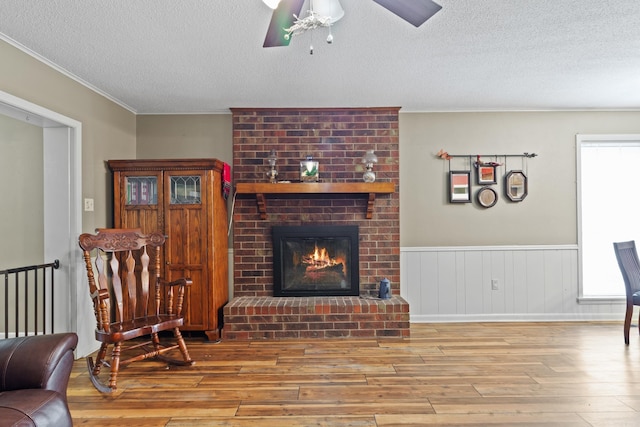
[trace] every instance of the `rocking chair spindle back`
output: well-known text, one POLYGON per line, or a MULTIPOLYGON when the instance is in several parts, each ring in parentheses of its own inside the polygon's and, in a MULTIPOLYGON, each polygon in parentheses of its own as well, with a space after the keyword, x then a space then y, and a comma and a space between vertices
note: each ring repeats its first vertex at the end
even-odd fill
POLYGON ((87 358, 89 372, 93 385, 102 392, 114 392, 117 388, 117 378, 120 366, 143 359, 154 358, 176 365, 191 365, 195 363, 190 357, 184 340, 178 328, 184 324, 183 311, 185 288, 192 283, 187 277, 167 283, 161 276, 161 248, 165 241, 165 236, 158 232, 145 235, 138 229, 98 229, 96 235, 85 233, 80 236, 79 243, 82 249, 87 273, 89 288, 97 323, 95 337, 101 344, 95 363, 91 357, 87 358), (173 331, 174 342, 168 344, 160 341, 159 333, 163 331, 173 331), (111 366, 108 384, 99 378, 102 366, 111 366), (164 354, 177 348, 183 358, 177 359, 164 354), (145 337, 147 341, 134 343, 128 346, 122 345, 128 340, 145 337), (93 251, 95 251, 95 267, 96 278, 91 260, 93 251), (123 359, 122 354, 129 351, 135 354, 123 359), (110 358, 107 353, 109 345, 113 345, 110 358))

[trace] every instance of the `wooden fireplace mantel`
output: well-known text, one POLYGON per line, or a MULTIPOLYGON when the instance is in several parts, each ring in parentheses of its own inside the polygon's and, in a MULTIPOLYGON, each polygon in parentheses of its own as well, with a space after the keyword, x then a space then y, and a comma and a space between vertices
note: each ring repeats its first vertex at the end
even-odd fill
POLYGON ((237 183, 235 189, 236 194, 241 195, 255 195, 260 215, 263 220, 267 218, 266 197, 277 198, 295 196, 305 197, 305 195, 324 194, 344 194, 363 195, 368 197, 366 216, 367 219, 371 219, 373 215, 373 210, 376 194, 392 194, 395 190, 395 184, 391 182, 381 182, 367 183, 361 182, 329 183, 317 182, 319 183, 237 183))

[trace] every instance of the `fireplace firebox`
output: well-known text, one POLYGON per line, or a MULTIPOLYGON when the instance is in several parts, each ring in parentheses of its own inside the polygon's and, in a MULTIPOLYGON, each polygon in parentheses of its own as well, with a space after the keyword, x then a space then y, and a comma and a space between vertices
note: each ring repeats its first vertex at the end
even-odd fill
POLYGON ((272 230, 273 242, 273 258, 274 296, 359 296, 359 233, 358 226, 273 226, 272 230))

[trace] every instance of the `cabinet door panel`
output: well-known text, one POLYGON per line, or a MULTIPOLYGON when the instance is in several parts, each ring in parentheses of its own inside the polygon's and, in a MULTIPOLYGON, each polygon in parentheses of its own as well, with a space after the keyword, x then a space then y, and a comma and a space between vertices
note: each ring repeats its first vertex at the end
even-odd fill
POLYGON ((204 282, 202 276, 203 270, 177 270, 172 271, 176 274, 176 279, 182 277, 190 277, 193 283, 192 286, 187 289, 184 308, 183 312, 185 320, 185 324, 180 328, 183 330, 202 330, 209 329, 206 327, 208 318, 207 313, 207 301, 202 296, 203 291, 202 286, 204 282))
POLYGON ((121 224, 118 228, 140 228, 144 234, 146 234, 158 231, 162 231, 161 222, 159 217, 159 213, 157 209, 133 209, 125 208, 121 220, 121 224))
POLYGON ((200 193, 200 185, 205 181, 202 173, 185 171, 180 173, 169 173, 165 178, 165 185, 168 194, 165 194, 165 234, 169 236, 165 246, 166 270, 171 281, 181 277, 190 277, 193 282, 189 290, 186 302, 185 325, 184 330, 203 330, 208 321, 208 286, 207 238, 208 232, 206 202, 206 194, 200 193))
POLYGON ((153 171, 131 171, 129 172, 119 172, 115 174, 114 191, 115 200, 119 202, 114 206, 119 210, 114 217, 114 223, 116 228, 140 228, 144 234, 163 230, 162 222, 163 188, 162 173, 153 171))

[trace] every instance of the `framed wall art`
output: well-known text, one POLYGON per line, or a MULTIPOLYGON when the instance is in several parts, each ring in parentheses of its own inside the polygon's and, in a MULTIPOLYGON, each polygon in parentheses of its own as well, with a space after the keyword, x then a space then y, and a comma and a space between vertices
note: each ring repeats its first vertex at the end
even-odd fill
POLYGON ((528 192, 528 181, 526 176, 523 171, 519 170, 512 170, 507 173, 505 177, 505 190, 506 196, 510 201, 515 202, 519 202, 523 200, 527 196, 528 192))
POLYGON ((496 165, 479 165, 476 167, 477 179, 477 185, 495 184, 497 183, 496 178, 496 165))
POLYGON ((471 194, 470 171, 449 171, 449 199, 450 203, 467 203, 471 202, 471 194))

